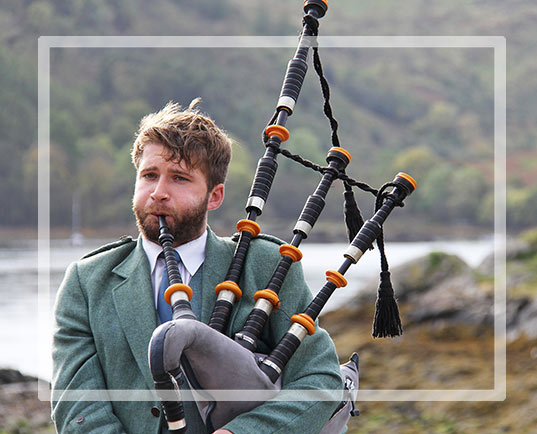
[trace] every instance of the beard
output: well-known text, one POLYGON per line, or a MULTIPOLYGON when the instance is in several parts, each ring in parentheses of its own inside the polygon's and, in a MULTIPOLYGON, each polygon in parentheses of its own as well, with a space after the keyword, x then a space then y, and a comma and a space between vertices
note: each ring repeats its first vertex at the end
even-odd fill
POLYGON ((139 231, 149 240, 155 243, 159 244, 160 227, 158 221, 154 219, 153 214, 159 214, 166 215, 170 234, 174 237, 174 246, 184 244, 194 239, 199 237, 205 228, 206 222, 206 217, 209 195, 207 195, 197 206, 188 210, 181 215, 174 214, 171 210, 163 209, 146 211, 133 205, 133 209, 139 231), (172 223, 168 223, 171 217, 172 223))

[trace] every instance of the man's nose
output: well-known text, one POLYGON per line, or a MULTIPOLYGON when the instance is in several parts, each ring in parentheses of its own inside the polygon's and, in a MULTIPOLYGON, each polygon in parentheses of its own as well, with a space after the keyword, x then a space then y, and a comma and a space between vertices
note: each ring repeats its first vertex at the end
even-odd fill
POLYGON ((154 189, 150 196, 153 200, 157 201, 161 201, 169 199, 169 194, 165 178, 161 177, 156 184, 154 189))

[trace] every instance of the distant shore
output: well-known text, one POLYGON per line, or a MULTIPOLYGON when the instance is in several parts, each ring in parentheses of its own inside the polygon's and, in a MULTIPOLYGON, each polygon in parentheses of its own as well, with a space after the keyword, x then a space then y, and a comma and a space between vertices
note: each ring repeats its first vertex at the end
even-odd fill
MULTIPOLYGON (((423 241, 461 239, 482 239, 493 235, 493 226, 478 226, 465 224, 437 225, 415 222, 410 226, 407 221, 387 221, 386 228, 386 239, 393 241, 423 241)), ((319 221, 307 239, 312 242, 347 242, 346 232, 342 221, 319 221)), ((98 228, 85 228, 80 232, 85 239, 114 239, 124 235, 137 236, 138 231, 133 221, 126 225, 102 227, 98 228)), ((28 227, 0 227, 0 245, 16 243, 21 241, 32 241, 38 238, 37 225, 28 227)), ((284 240, 291 236, 295 221, 284 222, 280 221, 260 221, 262 232, 276 236, 284 240)), ((231 236, 236 230, 234 224, 221 224, 217 221, 208 221, 211 227, 219 236, 231 236)), ((50 227, 50 239, 70 239, 73 235, 70 227, 50 227)), ((523 229, 514 229, 510 231, 510 236, 517 236, 523 229)))

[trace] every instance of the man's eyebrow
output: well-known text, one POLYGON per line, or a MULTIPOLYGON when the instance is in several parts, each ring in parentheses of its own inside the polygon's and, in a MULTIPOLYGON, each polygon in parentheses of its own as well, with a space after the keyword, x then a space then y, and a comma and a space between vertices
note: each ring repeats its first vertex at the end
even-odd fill
POLYGON ((184 175, 190 175, 190 173, 188 171, 176 168, 171 168, 167 170, 169 171, 168 172, 175 174, 184 175))
POLYGON ((141 166, 139 170, 142 171, 151 171, 156 170, 156 166, 141 166))
MULTIPOLYGON (((190 176, 190 175, 189 171, 178 168, 170 168, 166 170, 168 173, 186 176, 190 176)), ((140 167, 140 172, 144 172, 159 171, 160 169, 155 165, 150 165, 152 166, 140 167)))

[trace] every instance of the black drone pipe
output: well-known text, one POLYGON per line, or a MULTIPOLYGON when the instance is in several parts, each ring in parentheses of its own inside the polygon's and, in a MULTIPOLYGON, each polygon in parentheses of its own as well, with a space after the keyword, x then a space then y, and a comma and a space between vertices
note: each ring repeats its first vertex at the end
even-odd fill
MULTIPOLYGON (((186 433, 186 421, 179 386, 183 380, 183 375, 179 366, 172 371, 167 371, 164 366, 164 347, 167 334, 173 322, 166 322, 155 330, 149 345, 149 363, 156 391, 161 400, 165 417, 168 422, 169 432, 176 434, 186 433), (170 391, 175 399, 169 400, 170 391)), ((160 229, 159 242, 163 249, 168 277, 170 284, 165 293, 166 300, 172 307, 172 316, 174 320, 181 318, 196 319, 189 302, 192 296, 192 289, 182 283, 177 261, 173 247, 174 237, 169 231, 166 221, 166 216, 158 216, 160 229)))
POLYGON ((315 332, 315 321, 328 300, 336 289, 347 284, 346 280, 343 276, 350 266, 357 263, 360 258, 371 246, 381 233, 383 223, 396 206, 401 206, 403 200, 415 190, 416 183, 408 174, 398 173, 393 182, 396 185, 387 197, 382 205, 370 220, 366 221, 344 254, 345 260, 337 271, 327 270, 327 282, 311 302, 303 313, 291 317, 292 324, 288 331, 270 354, 260 363, 260 368, 273 382, 277 380, 286 364, 302 342, 306 336, 315 332))
POLYGON ((280 306, 278 295, 292 263, 301 260, 302 254, 298 248, 302 240, 308 236, 321 213, 325 205, 325 199, 333 182, 349 163, 351 158, 350 154, 341 147, 334 147, 328 152, 327 159, 328 165, 314 193, 308 197, 303 209, 293 231, 294 235, 291 243, 279 247, 282 258, 274 272, 266 289, 260 290, 255 294, 256 304, 248 317, 242 330, 235 335, 235 340, 244 347, 252 351, 256 350, 257 342, 272 311, 280 306))
POLYGON ((289 139, 289 132, 285 127, 288 117, 292 115, 296 103, 307 71, 307 57, 311 44, 310 37, 316 34, 316 29, 311 28, 311 23, 324 16, 327 10, 327 4, 325 0, 305 0, 304 5, 304 24, 301 37, 294 57, 290 60, 285 76, 276 109, 276 113, 263 133, 267 137, 265 154, 259 160, 246 206, 247 218, 237 223, 237 229, 240 234, 230 267, 224 281, 215 288, 217 295, 217 300, 209 322, 210 327, 223 333, 226 329, 234 303, 241 297, 242 293, 238 284, 245 261, 250 241, 260 233, 260 227, 255 221, 262 212, 270 191, 278 166, 276 159, 281 143, 289 139))
POLYGON ((165 292, 166 301, 172 306, 172 316, 174 320, 182 317, 197 319, 191 308, 190 301, 192 297, 192 289, 187 285, 183 284, 181 279, 175 252, 173 247, 174 239, 173 235, 169 231, 165 216, 162 215, 158 217, 160 230, 159 241, 163 249, 165 258, 166 270, 169 280, 170 285, 165 292))

